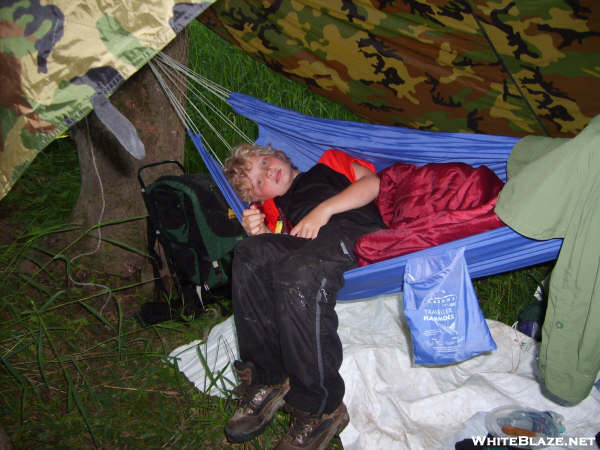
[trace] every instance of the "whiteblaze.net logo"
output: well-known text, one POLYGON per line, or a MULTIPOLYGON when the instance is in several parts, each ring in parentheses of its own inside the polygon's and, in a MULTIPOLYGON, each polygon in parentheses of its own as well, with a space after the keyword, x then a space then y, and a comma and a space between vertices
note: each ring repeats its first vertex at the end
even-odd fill
POLYGON ((559 447, 578 447, 593 446, 596 438, 590 437, 537 437, 519 436, 501 437, 479 436, 474 436, 472 439, 475 446, 488 446, 492 447, 509 446, 527 448, 540 448, 556 446, 559 447))

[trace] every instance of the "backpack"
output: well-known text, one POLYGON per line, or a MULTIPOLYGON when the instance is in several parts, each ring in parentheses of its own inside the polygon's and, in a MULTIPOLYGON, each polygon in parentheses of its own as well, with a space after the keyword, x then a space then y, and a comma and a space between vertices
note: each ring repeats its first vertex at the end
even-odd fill
POLYGON ((218 300, 229 293, 233 248, 246 234, 233 212, 228 206, 218 187, 208 173, 186 174, 180 162, 168 160, 142 166, 137 173, 147 211, 148 252, 155 276, 155 297, 165 296, 170 302, 153 302, 142 305, 140 317, 145 324, 151 324, 183 315, 188 317, 206 311, 206 304, 218 300), (148 168, 164 164, 174 164, 182 174, 162 176, 148 185, 143 182, 142 173, 148 168), (171 295, 161 275, 164 260, 167 264, 170 275, 171 295))

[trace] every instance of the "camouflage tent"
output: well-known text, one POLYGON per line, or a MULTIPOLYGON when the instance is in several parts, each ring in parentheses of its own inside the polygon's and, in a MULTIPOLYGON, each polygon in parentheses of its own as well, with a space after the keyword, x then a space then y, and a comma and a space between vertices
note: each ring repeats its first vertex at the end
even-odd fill
POLYGON ((92 101, 97 95, 107 97, 175 37, 177 33, 215 0, 166 0, 151 2, 136 0, 93 2, 82 0, 1 0, 0 9, 0 198, 4 197, 38 152, 93 109, 92 101))
POLYGON ((92 99, 110 94, 175 36, 176 32, 197 15, 217 33, 277 71, 346 106, 372 122, 430 130, 475 132, 513 136, 536 134, 572 137, 600 110, 600 7, 592 0, 548 0, 532 2, 503 0, 220 0, 204 11, 214 0, 166 0, 158 2, 135 0, 88 2, 81 0, 3 0, 0 4, 0 199, 4 196, 39 151, 71 125, 93 110, 92 99))
POLYGON ((600 109, 600 4, 595 0, 545 0, 541 1, 509 0, 269 0, 260 2, 249 0, 219 0, 199 18, 210 28, 254 57, 287 76, 306 85, 319 94, 344 104, 371 122, 430 130, 475 132, 513 136, 540 134, 561 137, 574 136, 600 109))

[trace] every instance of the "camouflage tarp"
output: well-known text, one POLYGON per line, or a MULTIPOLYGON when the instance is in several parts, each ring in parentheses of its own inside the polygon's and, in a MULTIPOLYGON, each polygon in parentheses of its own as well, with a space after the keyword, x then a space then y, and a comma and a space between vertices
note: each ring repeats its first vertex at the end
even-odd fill
POLYGON ((1 0, 0 5, 0 199, 4 196, 40 150, 93 109, 89 99, 97 93, 109 95, 176 36, 176 34, 215 0, 166 0, 149 2, 145 0, 127 0, 98 2, 82 0, 1 0))
MULTIPOLYGON (((572 137, 600 110, 600 6, 593 0, 510 1, 506 0, 262 0, 220 0, 200 16, 213 30, 277 71, 346 106, 372 122, 443 131, 465 131, 516 136, 531 134, 572 137)), ((97 93, 108 95, 166 45, 187 22, 202 12, 213 0, 167 0, 156 2, 137 0, 90 2, 82 0, 2 0, 0 7, 0 200, 41 149, 92 110, 90 98, 97 93)))
POLYGON ((213 30, 271 68, 306 85, 317 93, 343 104, 371 122, 430 130, 475 132, 513 136, 532 134, 568 137, 583 129, 587 122, 600 111, 600 3, 596 0, 546 0, 542 1, 478 0, 263 0, 220 0, 198 18, 213 30))

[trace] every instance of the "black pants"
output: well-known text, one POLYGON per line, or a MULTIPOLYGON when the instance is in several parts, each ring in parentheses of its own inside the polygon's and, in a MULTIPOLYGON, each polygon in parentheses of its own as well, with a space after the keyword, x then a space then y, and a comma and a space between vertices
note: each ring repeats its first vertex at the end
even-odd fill
POLYGON ((338 290, 343 286, 343 272, 357 265, 352 251, 355 239, 362 233, 345 231, 343 238, 339 227, 327 225, 321 229, 317 238, 313 240, 284 235, 265 234, 249 237, 238 243, 233 262, 232 292, 234 314, 241 360, 253 362, 257 369, 258 384, 277 384, 289 376, 292 386, 285 400, 294 407, 313 413, 330 413, 338 407, 344 395, 344 383, 339 373, 342 360, 342 346, 337 332, 338 320, 334 309, 338 290))

